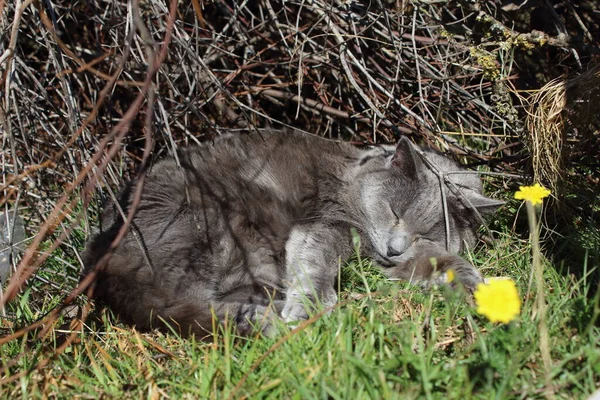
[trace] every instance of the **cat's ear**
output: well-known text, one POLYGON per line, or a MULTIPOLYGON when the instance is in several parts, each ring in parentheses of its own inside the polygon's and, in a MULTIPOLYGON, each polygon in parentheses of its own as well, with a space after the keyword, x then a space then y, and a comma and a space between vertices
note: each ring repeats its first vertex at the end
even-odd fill
MULTIPOLYGON (((482 216, 485 216, 493 213, 501 206, 506 203, 503 201, 497 200, 486 197, 476 192, 472 191, 468 191, 468 192, 464 194, 466 198, 477 210, 482 216)), ((467 204, 466 207, 471 208, 467 204)))
POLYGON ((395 153, 391 160, 391 165, 394 167, 399 168, 410 177, 414 179, 418 177, 419 174, 425 167, 421 158, 414 146, 407 137, 402 137, 397 145, 395 153))

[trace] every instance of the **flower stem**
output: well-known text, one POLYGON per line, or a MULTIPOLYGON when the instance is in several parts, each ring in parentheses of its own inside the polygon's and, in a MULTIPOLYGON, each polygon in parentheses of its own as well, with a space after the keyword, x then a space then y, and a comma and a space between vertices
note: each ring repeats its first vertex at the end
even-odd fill
POLYGON ((530 201, 526 201, 527 211, 531 238, 533 271, 535 276, 536 284, 536 312, 538 320, 540 336, 540 349, 546 377, 546 387, 547 391, 546 396, 549 398, 553 397, 550 386, 551 382, 551 372, 552 362, 549 344, 549 335, 546 318, 547 312, 544 289, 543 266, 541 262, 541 256, 539 238, 539 228, 537 221, 535 207, 530 201))

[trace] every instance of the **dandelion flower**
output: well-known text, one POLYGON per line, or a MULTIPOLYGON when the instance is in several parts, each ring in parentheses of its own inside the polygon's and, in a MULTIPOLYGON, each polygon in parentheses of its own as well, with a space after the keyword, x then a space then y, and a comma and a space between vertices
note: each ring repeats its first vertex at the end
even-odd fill
POLYGON ((542 186, 538 182, 532 186, 520 186, 519 191, 516 192, 514 197, 518 200, 523 200, 530 201, 534 205, 538 204, 542 204, 542 199, 550 195, 551 191, 542 186))
POLYGON ((479 284, 474 294, 476 304, 478 313, 486 316, 492 322, 498 322, 507 323, 519 316, 521 303, 516 286, 513 280, 507 279, 499 279, 497 280, 492 280, 487 284, 479 284))
POLYGON ((453 269, 450 269, 446 271, 446 279, 447 283, 450 283, 454 281, 455 277, 455 273, 453 269))

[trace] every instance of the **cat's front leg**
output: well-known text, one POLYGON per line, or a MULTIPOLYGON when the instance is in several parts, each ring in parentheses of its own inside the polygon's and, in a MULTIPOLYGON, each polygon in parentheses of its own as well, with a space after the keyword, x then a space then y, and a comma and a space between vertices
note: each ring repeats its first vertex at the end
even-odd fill
POLYGON ((286 244, 286 281, 287 287, 285 305, 281 314, 285 322, 304 320, 308 318, 308 309, 318 304, 325 308, 333 306, 337 301, 337 295, 334 289, 334 285, 340 261, 348 257, 351 249, 348 234, 344 234, 344 229, 338 226, 334 226, 324 223, 314 223, 296 226, 292 231, 286 244))
POLYGON ((480 272, 470 263, 459 256, 448 252, 443 247, 436 243, 425 240, 415 241, 406 252, 399 256, 397 260, 393 260, 396 265, 383 269, 388 277, 404 279, 412 282, 428 284, 443 284, 450 283, 454 285, 458 283, 462 284, 468 291, 473 292, 476 288, 478 284, 483 282, 483 278, 480 272), (451 270, 454 277, 454 282, 449 282, 448 271, 451 270))

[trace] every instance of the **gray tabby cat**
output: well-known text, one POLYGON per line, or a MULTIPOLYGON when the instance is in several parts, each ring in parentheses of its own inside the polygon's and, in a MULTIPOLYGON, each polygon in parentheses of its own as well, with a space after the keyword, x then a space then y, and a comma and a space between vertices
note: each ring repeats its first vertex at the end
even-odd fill
MULTIPOLYGON (((427 283, 452 268, 457 280, 471 290, 482 280, 480 273, 469 263, 456 255, 466 243, 472 246, 481 216, 489 213, 503 203, 482 196, 480 179, 474 174, 449 174, 444 192, 447 211, 445 219, 440 180, 441 173, 460 170, 456 163, 434 152, 420 150, 404 138, 397 145, 360 149, 351 145, 286 131, 262 131, 249 134, 221 137, 212 143, 186 149, 156 164, 146 176, 141 199, 130 229, 96 279, 94 293, 125 321, 143 329, 172 325, 185 334, 192 332, 201 337, 211 335, 214 317, 217 321, 233 320, 239 334, 248 335, 257 330, 269 333, 274 317, 293 322, 308 318, 307 304, 333 305, 338 300, 334 287, 339 264, 352 255, 351 229, 355 227, 361 238, 362 253, 371 256, 389 277, 427 283), (430 260, 436 257, 435 270, 430 260)), ((85 256, 87 274, 107 251, 123 222, 118 206, 111 204, 102 215, 102 231, 88 243, 85 256)), ((120 194, 120 206, 126 215, 133 198, 130 184, 120 194)))

